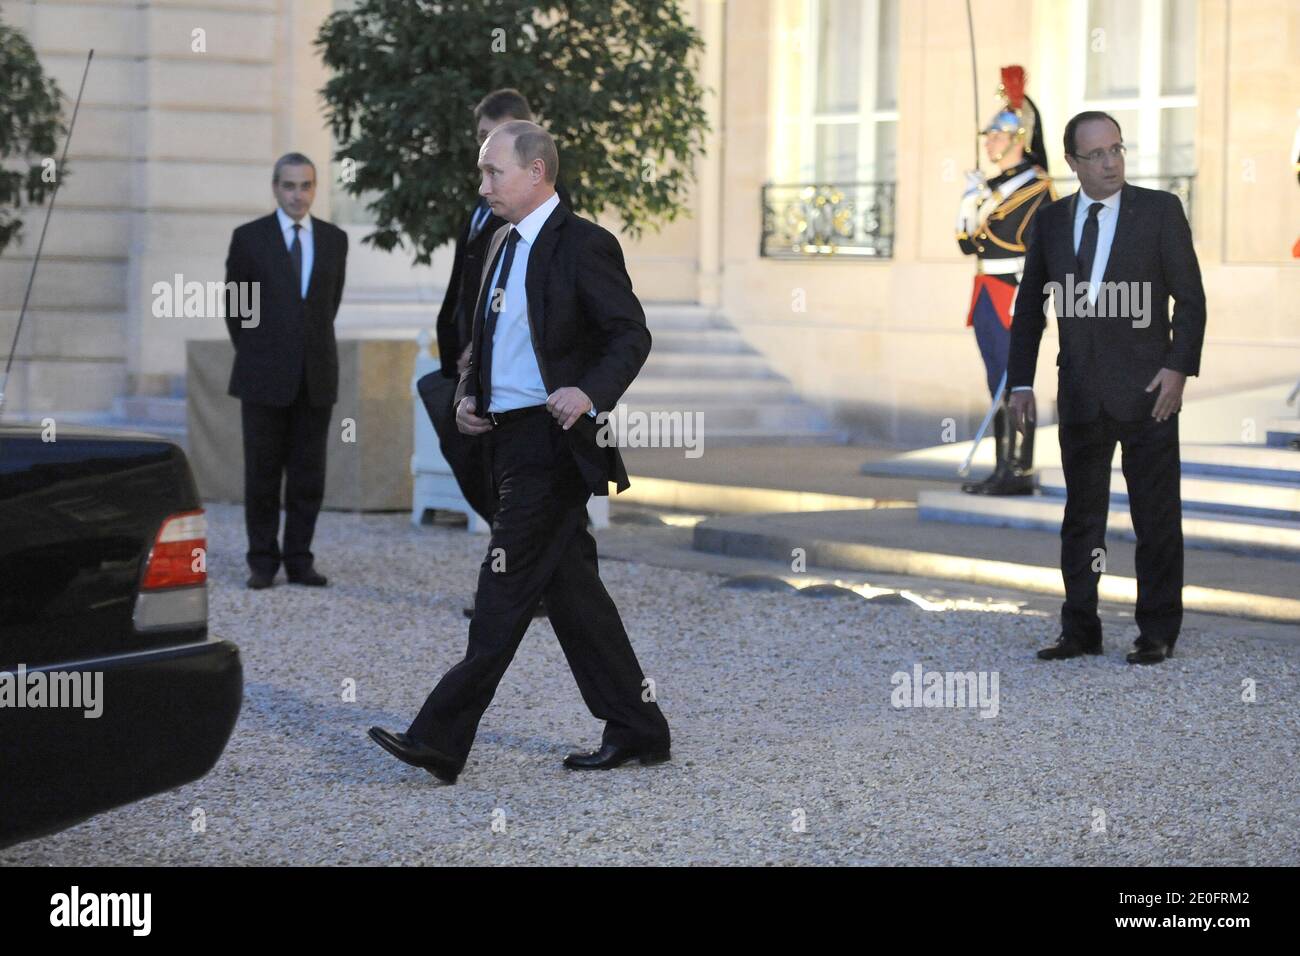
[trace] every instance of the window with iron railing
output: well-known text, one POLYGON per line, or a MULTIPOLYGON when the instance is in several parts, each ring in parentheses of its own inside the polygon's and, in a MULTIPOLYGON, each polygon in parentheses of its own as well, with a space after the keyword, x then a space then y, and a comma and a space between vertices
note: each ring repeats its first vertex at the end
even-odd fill
POLYGON ((849 183, 765 184, 762 190, 762 233, 760 256, 772 258, 838 257, 889 259, 893 252, 895 184, 891 182, 858 182, 849 183))
POLYGON ((763 233, 760 250, 762 257, 811 257, 889 258, 892 254, 894 226, 894 192, 899 76, 899 0, 772 0, 771 130, 768 169, 772 181, 762 190, 763 233))

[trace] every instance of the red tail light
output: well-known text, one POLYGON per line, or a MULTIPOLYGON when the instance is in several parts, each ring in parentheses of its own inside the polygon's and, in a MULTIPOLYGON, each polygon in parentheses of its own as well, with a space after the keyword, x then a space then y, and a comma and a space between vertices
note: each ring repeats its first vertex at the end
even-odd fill
POLYGON ((163 522, 149 555, 141 589, 146 590, 202 585, 206 584, 206 518, 203 509, 170 516, 163 522))

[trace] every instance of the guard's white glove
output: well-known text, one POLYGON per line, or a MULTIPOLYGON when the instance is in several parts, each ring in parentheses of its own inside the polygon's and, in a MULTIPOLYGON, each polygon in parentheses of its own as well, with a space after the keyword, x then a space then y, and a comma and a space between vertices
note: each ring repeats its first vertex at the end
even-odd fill
POLYGON ((966 188, 963 195, 969 195, 981 191, 987 187, 987 179, 983 171, 977 169, 965 171, 966 188))

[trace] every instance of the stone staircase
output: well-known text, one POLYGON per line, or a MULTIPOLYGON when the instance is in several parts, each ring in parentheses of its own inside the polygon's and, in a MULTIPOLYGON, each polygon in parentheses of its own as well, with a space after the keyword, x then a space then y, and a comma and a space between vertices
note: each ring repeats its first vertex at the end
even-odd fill
POLYGON ((807 445, 846 444, 848 433, 836 428, 824 412, 799 398, 793 389, 716 309, 693 304, 646 304, 645 311, 653 339, 652 354, 622 401, 630 411, 701 413, 705 446, 730 447, 745 445, 807 445))
MULTIPOLYGON (((822 411, 800 399, 789 382, 774 371, 718 310, 692 303, 644 303, 644 308, 654 344, 648 361, 621 402, 631 412, 701 413, 705 447, 846 444, 849 434, 836 428, 822 411)), ((423 328, 432 332, 439 303, 410 292, 369 290, 346 298, 336 326, 340 335, 414 336, 423 328)))
POLYGON ((150 433, 164 436, 187 448, 187 415, 184 376, 174 376, 170 393, 165 396, 120 396, 114 399, 110 409, 95 411, 77 410, 6 414, 6 419, 37 423, 47 417, 60 424, 84 425, 150 433))
MULTIPOLYGON (((1258 444, 1182 443, 1183 530, 1186 547, 1228 551, 1248 556, 1280 558, 1300 561, 1300 451, 1258 444)), ((921 491, 917 499, 921 519, 1059 533, 1065 502, 1065 481, 1059 466, 1040 470, 1039 494, 1019 497, 988 497, 968 495, 958 491, 921 491)), ((1108 533, 1129 541, 1134 537, 1128 506, 1127 489, 1117 455, 1112 475, 1108 533)))
MULTIPOLYGON (((1187 401, 1180 420, 1184 541, 1187 547, 1219 550, 1243 555, 1300 561, 1300 451, 1287 446, 1300 432, 1293 382, 1275 381, 1187 401)), ((1036 495, 990 498, 953 491, 920 491, 917 503, 921 520, 1035 530, 1059 534, 1065 503, 1065 487, 1055 425, 1039 425, 1036 460, 1039 486, 1036 495)), ((952 481, 971 444, 966 442, 920 449, 862 466, 865 473, 952 481)), ((1120 467, 1121 454, 1117 447, 1112 472, 1108 535, 1132 541, 1134 537, 1128 506, 1127 486, 1120 467)), ((985 440, 975 457, 971 477, 978 478, 992 466, 992 443, 985 440)))

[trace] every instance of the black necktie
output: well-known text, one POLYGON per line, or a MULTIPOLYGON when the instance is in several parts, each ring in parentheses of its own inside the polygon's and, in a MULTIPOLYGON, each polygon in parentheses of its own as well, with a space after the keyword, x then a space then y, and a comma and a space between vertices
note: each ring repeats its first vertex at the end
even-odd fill
POLYGON ((295 288, 301 299, 302 261, 302 248, 299 234, 302 227, 300 223, 293 223, 294 235, 290 248, 290 253, 294 269, 295 283, 295 288))
POLYGON ((1104 204, 1100 202, 1093 202, 1088 208, 1088 217, 1083 227, 1081 239, 1077 255, 1080 282, 1090 282, 1091 278, 1098 241, 1099 228, 1098 215, 1104 204))
POLYGON ((505 306, 505 290, 519 235, 518 231, 512 226, 507 239, 503 245, 500 273, 485 307, 482 344, 482 360, 479 367, 480 390, 479 399, 476 405, 479 416, 485 415, 490 407, 491 367, 492 341, 498 314, 505 306))

